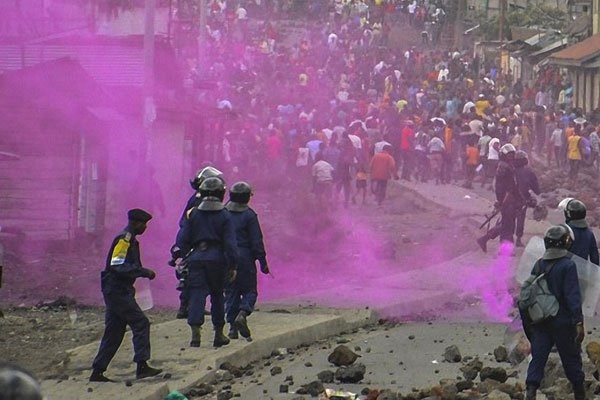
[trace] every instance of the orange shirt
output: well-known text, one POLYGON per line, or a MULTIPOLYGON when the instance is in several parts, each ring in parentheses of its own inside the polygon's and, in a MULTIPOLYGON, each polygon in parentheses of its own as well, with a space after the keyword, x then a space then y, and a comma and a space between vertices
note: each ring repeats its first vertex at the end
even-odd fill
POLYGON ((388 153, 384 151, 380 153, 376 153, 371 160, 370 165, 371 179, 378 180, 388 180, 395 174, 396 170, 396 166, 394 158, 388 153))
POLYGON ((479 156, 480 156, 478 148, 473 146, 467 146, 466 151, 466 164, 471 166, 475 166, 479 164, 479 156))

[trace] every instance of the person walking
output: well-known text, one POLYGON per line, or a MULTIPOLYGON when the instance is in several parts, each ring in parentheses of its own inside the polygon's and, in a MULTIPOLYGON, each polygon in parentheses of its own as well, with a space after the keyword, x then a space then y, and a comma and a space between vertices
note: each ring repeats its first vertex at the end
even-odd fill
POLYGON ((545 273, 549 291, 556 297, 559 306, 557 315, 536 324, 532 324, 525 312, 520 310, 522 316, 524 330, 531 344, 531 360, 528 367, 526 381, 526 400, 535 400, 537 391, 544 376, 544 368, 551 350, 555 345, 559 354, 566 376, 572 385, 575 400, 585 400, 584 374, 582 366, 581 345, 585 334, 582 307, 582 297, 579 285, 576 265, 568 256, 573 237, 568 226, 564 225, 557 225, 549 228, 544 235, 545 251, 542 258, 535 264, 532 270, 532 275, 539 275, 545 273))
POLYGON ((266 257, 261 227, 256 213, 248 204, 253 193, 251 186, 245 182, 237 182, 231 187, 229 201, 226 206, 231 216, 235 229, 239 255, 238 273, 235 281, 230 283, 226 286, 225 293, 226 321, 231 325, 228 335, 230 339, 238 339, 238 334, 251 341, 251 332, 248 326, 247 317, 251 315, 254 310, 258 295, 257 286, 257 274, 256 261, 259 262, 261 272, 266 274, 270 272, 266 257))
POLYGON ((160 374, 163 370, 150 367, 147 362, 150 358, 150 322, 136 302, 134 284, 137 278, 146 278, 153 280, 156 276, 155 272, 142 266, 139 243, 136 238, 146 231, 148 221, 153 217, 149 213, 141 209, 130 209, 128 213, 128 223, 124 230, 115 237, 108 252, 105 269, 101 274, 101 286, 106 307, 105 314, 105 328, 98 352, 92 364, 93 369, 89 382, 113 382, 103 375, 121 344, 128 325, 131 329, 133 336, 134 357, 133 361, 137 363, 136 378, 140 379, 160 374))
POLYGON ((388 181, 392 176, 396 179, 399 179, 394 158, 391 153, 393 152, 393 147, 389 145, 385 145, 381 153, 376 153, 372 158, 370 164, 370 170, 372 185, 372 189, 378 205, 381 205, 386 196, 387 186, 388 181))
POLYGON ((521 238, 523 238, 526 213, 527 207, 535 207, 537 204, 537 200, 531 193, 538 195, 541 193, 537 176, 534 171, 529 165, 528 154, 520 149, 515 155, 515 178, 521 201, 521 206, 517 209, 516 226, 515 232, 516 236, 515 247, 524 247, 521 238))
POLYGON ((177 236, 177 245, 181 250, 182 254, 187 254, 188 276, 186 280, 189 302, 188 324, 191 328, 191 336, 190 347, 200 347, 201 341, 201 327, 204 323, 204 313, 207 295, 211 296, 211 317, 215 333, 214 334, 213 347, 219 347, 229 344, 229 339, 223 333, 225 322, 224 295, 224 287, 227 279, 233 281, 237 273, 238 252, 234 226, 229 213, 225 208, 223 202, 225 187, 222 180, 217 177, 209 177, 202 182, 199 189, 202 199, 200 205, 190 210, 177 236))

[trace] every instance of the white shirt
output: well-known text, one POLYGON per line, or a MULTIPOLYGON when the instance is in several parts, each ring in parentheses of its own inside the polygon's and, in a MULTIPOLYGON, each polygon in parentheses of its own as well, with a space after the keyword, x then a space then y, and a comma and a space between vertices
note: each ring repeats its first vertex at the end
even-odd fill
POLYGON ((463 114, 467 114, 470 112, 471 108, 475 107, 475 103, 471 101, 469 101, 463 106, 463 110, 462 112, 463 114))
POLYGON ((316 178, 317 182, 322 182, 333 181, 333 172, 334 168, 330 164, 323 160, 319 160, 312 167, 312 176, 316 178))
POLYGON ((374 144, 374 152, 377 153, 381 153, 383 150, 384 146, 388 145, 392 146, 391 145, 389 142, 382 140, 374 144))
POLYGON ((494 147, 495 144, 499 144, 501 141, 497 138, 493 138, 489 141, 488 146, 488 160, 499 160, 499 155, 498 151, 494 147))
POLYGON ((361 149, 362 147, 362 143, 361 139, 358 136, 350 134, 349 133, 348 137, 351 141, 355 149, 361 149))
POLYGON ((555 145, 553 146, 561 147, 563 144, 563 140, 564 134, 563 136, 563 131, 561 128, 557 128, 552 132, 550 140, 555 145))
POLYGON ((408 5, 408 11, 410 14, 414 14, 416 10, 417 5, 417 1, 415 0, 408 5))
POLYGON ((239 7, 236 11, 236 15, 239 20, 245 20, 247 17, 247 12, 245 8, 241 7, 239 7))
POLYGON ((438 137, 433 137, 429 142, 428 144, 428 148, 430 152, 440 152, 444 150, 445 146, 442 140, 438 137))

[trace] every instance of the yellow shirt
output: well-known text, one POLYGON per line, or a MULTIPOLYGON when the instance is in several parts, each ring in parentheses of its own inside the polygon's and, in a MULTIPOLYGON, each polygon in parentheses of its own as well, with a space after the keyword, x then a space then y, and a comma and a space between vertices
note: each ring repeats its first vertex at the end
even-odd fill
POLYGON ((568 138, 568 159, 573 160, 581 160, 582 158, 581 153, 579 149, 579 142, 581 138, 579 135, 574 135, 568 138))

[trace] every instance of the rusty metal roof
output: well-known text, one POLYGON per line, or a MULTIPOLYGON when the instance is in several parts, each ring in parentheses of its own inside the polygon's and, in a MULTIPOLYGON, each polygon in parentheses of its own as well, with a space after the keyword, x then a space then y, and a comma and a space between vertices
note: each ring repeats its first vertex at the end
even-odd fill
POLYGON ((582 41, 553 54, 550 58, 550 63, 569 66, 584 66, 585 63, 599 56, 600 56, 600 33, 592 36, 582 41))
MULTIPOLYGON (((0 43, 0 73, 26 68, 45 62, 67 57, 77 60, 86 72, 90 74, 98 83, 108 86, 122 86, 139 87, 143 86, 144 76, 143 36, 139 35, 125 37, 107 37, 97 36, 89 38, 71 37, 65 37, 32 43, 21 44, 0 43)), ((155 42, 155 75, 158 84, 174 87, 178 86, 177 77, 179 73, 174 54, 170 45, 158 37, 155 42)))

